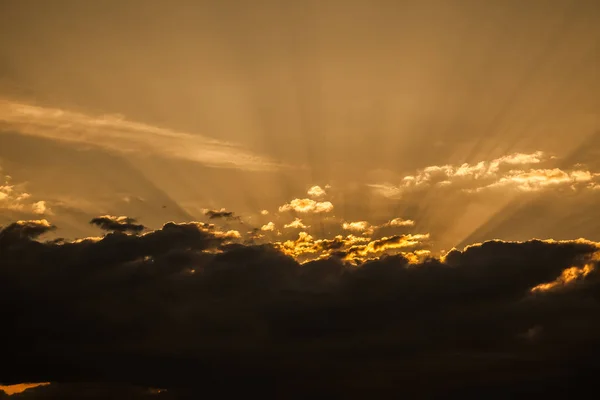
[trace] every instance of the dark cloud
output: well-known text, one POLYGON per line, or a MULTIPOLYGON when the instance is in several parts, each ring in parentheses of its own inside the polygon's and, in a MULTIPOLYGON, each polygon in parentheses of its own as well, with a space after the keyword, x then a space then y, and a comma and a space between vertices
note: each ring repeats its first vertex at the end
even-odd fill
POLYGON ((203 213, 209 217, 209 219, 217 219, 221 218, 228 219, 239 219, 239 217, 236 217, 233 212, 228 212, 223 209, 219 210, 208 210, 203 213))
POLYGON ((45 233, 55 229, 53 225, 49 224, 47 220, 32 220, 30 221, 18 221, 5 227, 0 227, 0 246, 7 245, 23 240, 34 239, 45 233))
MULTIPOLYGON (((207 223, 167 223, 160 229, 137 236, 113 231, 101 238, 72 241, 39 241, 37 237, 51 228, 39 221, 12 224, 0 230, 0 307, 2 311, 3 343, 0 383, 56 382, 24 393, 16 398, 85 398, 92 389, 83 382, 109 382, 118 386, 102 386, 106 398, 197 398, 202 395, 230 396, 241 391, 268 397, 303 398, 312 394, 366 398, 390 395, 431 398, 465 396, 502 398, 560 393, 568 388, 570 395, 586 387, 600 353, 600 301, 599 244, 583 240, 565 241, 487 242, 452 251, 442 258, 427 258, 418 262, 403 254, 383 256, 356 265, 345 263, 338 254, 301 264, 271 244, 240 244, 207 223), (149 387, 168 388, 164 393, 148 392, 149 387)), ((322 243, 332 250, 340 248, 336 239, 322 243)), ((380 245, 399 243, 393 237, 380 245)))
POLYGON ((114 216, 106 215, 104 216, 96 217, 91 220, 90 223, 99 227, 104 230, 116 232, 127 232, 138 233, 144 230, 145 226, 137 223, 136 219, 124 216, 114 216))

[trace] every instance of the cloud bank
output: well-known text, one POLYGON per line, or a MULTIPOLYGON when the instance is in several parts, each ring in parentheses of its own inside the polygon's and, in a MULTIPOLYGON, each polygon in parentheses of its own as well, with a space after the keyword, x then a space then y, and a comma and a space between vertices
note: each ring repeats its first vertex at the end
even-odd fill
MULTIPOLYGON (((31 396, 74 390, 68 383, 109 382, 145 388, 112 393, 112 398, 145 398, 150 395, 196 398, 201 395, 232 395, 242 390, 270 397, 304 398, 311 395, 379 397, 392 392, 408 397, 486 396, 514 397, 519 393, 553 394, 590 387, 600 351, 600 276, 599 272, 600 244, 582 239, 565 241, 533 240, 522 242, 488 241, 433 257, 426 249, 428 234, 407 234, 373 240, 355 236, 315 239, 303 231, 293 243, 242 244, 239 236, 201 222, 169 223, 158 229, 132 235, 115 229, 96 239, 42 241, 42 235, 56 228, 46 220, 14 222, 0 229, 0 307, 3 311, 3 344, 0 383, 53 382, 50 386, 31 389, 31 396), (301 255, 316 252, 319 256, 304 262, 301 255), (160 393, 147 388, 166 388, 160 393)), ((76 386, 80 397, 90 387, 76 386)))

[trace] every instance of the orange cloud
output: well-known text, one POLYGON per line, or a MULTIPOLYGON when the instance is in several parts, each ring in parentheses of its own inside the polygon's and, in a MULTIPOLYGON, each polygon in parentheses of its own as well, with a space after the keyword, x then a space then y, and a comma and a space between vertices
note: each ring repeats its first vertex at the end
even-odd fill
POLYGON ((324 196, 326 193, 326 191, 324 189, 317 185, 313 186, 307 191, 307 193, 308 195, 312 197, 316 197, 316 198, 324 196))
POLYGON ((278 208, 280 212, 290 211, 292 210, 301 213, 320 213, 331 212, 333 209, 333 204, 328 201, 322 202, 318 202, 314 200, 305 198, 306 199, 294 199, 288 203, 283 205, 278 208))
POLYGON ((552 160, 541 151, 530 153, 515 153, 494 159, 490 161, 481 161, 474 164, 464 163, 460 165, 451 165, 429 166, 418 171, 413 175, 404 176, 399 184, 383 183, 368 184, 372 189, 382 196, 390 198, 399 198, 403 193, 431 187, 454 187, 466 192, 473 193, 496 187, 512 187, 518 190, 525 191, 539 190, 560 185, 569 185, 587 183, 587 188, 594 188, 596 184, 595 179, 600 177, 600 173, 595 173, 583 169, 578 165, 579 169, 565 170, 558 168, 550 168, 524 169, 515 167, 537 164, 552 160))
POLYGON ((261 229, 263 231, 273 231, 275 230, 275 226, 273 222, 268 222, 268 223, 262 226, 261 229))
POLYGON ((372 232, 373 230, 370 224, 366 221, 358 221, 354 222, 344 222, 341 227, 345 230, 349 230, 359 232, 372 232))
POLYGON ((310 227, 305 225, 300 218, 295 218, 295 220, 289 223, 284 225, 284 229, 285 228, 306 229, 310 227))
POLYGON ((4 184, 0 184, 0 210, 4 209, 14 211, 30 212, 34 214, 43 215, 51 215, 53 214, 51 210, 43 200, 31 202, 31 195, 23 190, 23 184, 19 185, 11 183, 11 177, 6 175, 4 184))
POLYGON ((7 395, 12 396, 10 395, 21 393, 28 389, 34 388, 36 387, 50 385, 50 382, 43 382, 41 383, 25 383, 10 385, 0 385, 0 391, 4 391, 7 395))
MULTIPOLYGON (((394 250, 415 247, 422 244, 429 239, 429 234, 400 235, 373 240, 367 237, 359 237, 352 235, 345 236, 339 235, 331 239, 323 239, 315 240, 309 233, 304 232, 300 232, 297 239, 274 243, 275 247, 279 249, 286 254, 304 262, 316 259, 329 257, 335 254, 341 255, 346 261, 357 262, 363 261, 367 258, 374 255, 379 255, 389 250, 394 250)), ((412 252, 412 260, 419 260, 431 254, 428 250, 419 250, 412 252)))
POLYGON ((414 225, 414 221, 409 219, 410 220, 405 220, 401 218, 395 218, 382 225, 384 226, 399 227, 415 226, 414 225))
POLYGON ((182 132, 128 120, 123 115, 105 115, 93 116, 62 109, 42 107, 0 99, 0 120, 21 134, 41 137, 54 140, 92 145, 121 153, 133 153, 153 154, 193 161, 216 167, 225 167, 249 170, 275 170, 285 166, 255 154, 235 144, 213 139, 194 133, 182 132))
POLYGON ((561 274, 555 281, 547 283, 543 283, 536 286, 531 289, 532 293, 540 292, 544 292, 557 289, 563 287, 583 278, 590 274, 595 268, 593 264, 587 264, 580 268, 575 266, 563 270, 561 274))
POLYGON ((511 171, 494 183, 486 187, 494 187, 512 185, 521 190, 528 191, 539 190, 549 186, 554 186, 562 184, 568 184, 584 182, 588 182, 592 180, 595 174, 590 173, 589 171, 577 170, 569 172, 564 171, 558 168, 551 169, 534 169, 527 171, 511 171))

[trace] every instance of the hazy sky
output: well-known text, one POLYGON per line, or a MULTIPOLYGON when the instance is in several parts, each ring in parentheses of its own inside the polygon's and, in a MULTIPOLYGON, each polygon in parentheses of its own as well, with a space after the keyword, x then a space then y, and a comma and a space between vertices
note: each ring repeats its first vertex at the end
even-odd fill
MULTIPOLYGON (((226 208, 249 218, 257 227, 272 220, 257 214, 262 209, 273 211, 293 198, 304 198, 312 185, 331 185, 334 224, 365 220, 377 224, 396 217, 415 220, 416 231, 430 233, 440 249, 459 245, 474 233, 473 241, 492 238, 520 239, 531 237, 600 237, 598 222, 566 224, 574 209, 597 215, 592 187, 600 168, 597 158, 584 154, 599 147, 581 144, 598 133, 600 12, 596 1, 257 1, 125 1, 5 1, 0 2, 0 169, 36 201, 43 201, 63 236, 82 236, 93 231, 85 224, 77 225, 81 215, 133 215, 152 227, 168 220, 200 219, 203 208, 226 208), (533 170, 546 177, 554 169, 590 172, 592 178, 572 189, 572 178, 552 184, 527 191, 513 183, 480 193, 466 193, 464 184, 440 188, 433 182, 417 191, 398 192, 405 176, 413 176, 426 167, 484 163, 517 153, 530 154, 543 151, 543 164, 514 164, 503 170, 513 176, 533 170), (480 235, 476 231, 509 204, 504 220, 531 201, 544 203, 507 229, 497 223, 480 235)), ((26 213, 5 204, 1 214, 5 222, 26 213)), ((501 174, 483 183, 468 182, 467 187, 485 186, 503 178, 501 174)), ((280 215, 282 225, 294 219, 280 215)))
POLYGON ((445 394, 476 376, 488 385, 525 381, 538 388, 537 373, 549 385, 572 384, 581 365, 598 365, 600 300, 600 4, 598 0, 96 0, 0 0, 0 308, 5 340, 0 354, 0 383, 53 382, 15 397, 114 398, 113 388, 63 386, 74 381, 125 383, 141 387, 114 390, 127 398, 171 398, 157 387, 196 392, 211 384, 220 391, 240 387, 308 397, 326 387, 369 392, 397 385, 421 393, 426 378, 428 390, 445 394), (302 381, 299 391, 286 391, 302 381))

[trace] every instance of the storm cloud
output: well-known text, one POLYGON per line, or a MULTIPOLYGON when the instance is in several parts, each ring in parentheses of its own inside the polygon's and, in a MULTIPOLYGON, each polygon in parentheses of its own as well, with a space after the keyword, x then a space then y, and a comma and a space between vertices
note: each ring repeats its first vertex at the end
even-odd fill
MULTIPOLYGON (((437 397, 452 394, 519 393, 523 390, 561 390, 591 374, 600 347, 599 244, 582 239, 566 241, 534 240, 523 242, 490 241, 451 251, 438 259, 426 253, 380 254, 359 264, 346 262, 348 252, 361 253, 404 245, 411 235, 388 238, 347 248, 341 238, 319 242, 328 252, 326 257, 301 263, 271 243, 246 245, 212 225, 198 222, 165 224, 162 228, 137 235, 116 231, 100 237, 66 241, 41 241, 40 236, 54 228, 48 221, 20 221, 0 229, 0 304, 4 332, 0 383, 54 382, 21 395, 25 398, 44 398, 43 393, 84 390, 83 382, 107 382, 144 388, 126 398, 173 396, 177 398, 248 390, 270 396, 300 397, 317 393, 362 396, 394 392, 411 396, 437 397), (167 388, 165 393, 152 392, 147 388, 167 388)), ((119 388, 119 396, 134 392, 119 388)))

